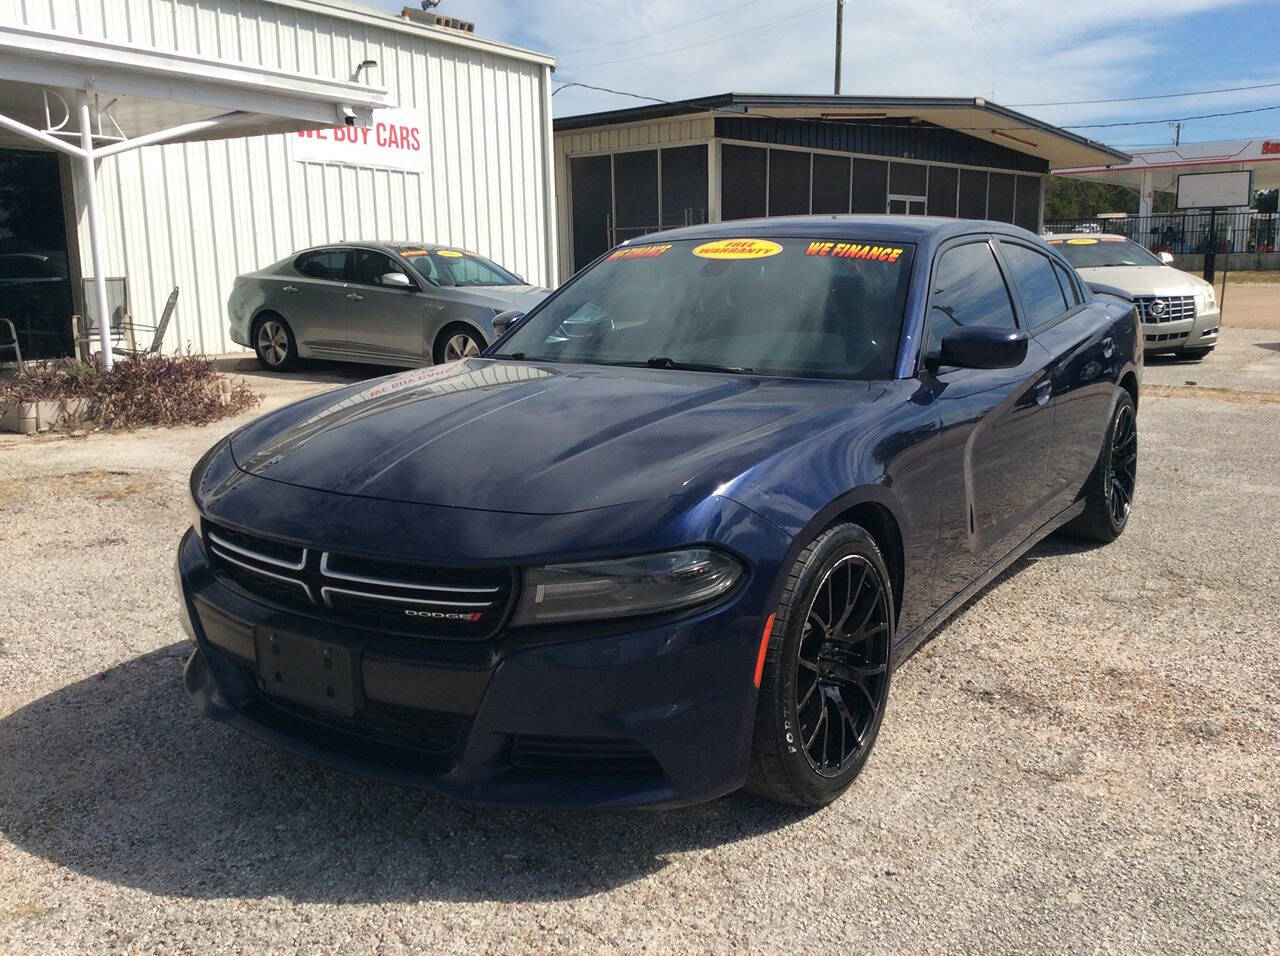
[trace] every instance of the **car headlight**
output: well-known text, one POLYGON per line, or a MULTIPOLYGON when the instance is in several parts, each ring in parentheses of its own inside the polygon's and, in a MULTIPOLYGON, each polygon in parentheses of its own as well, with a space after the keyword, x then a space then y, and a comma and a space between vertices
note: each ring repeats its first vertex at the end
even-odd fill
POLYGON ((1216 298, 1214 288, 1211 286, 1204 291, 1203 298, 1203 310, 1208 311, 1216 308, 1216 298))
POLYGON ((513 620, 514 626, 604 619, 667 612, 703 604, 729 593, 743 576, 745 568, 732 557, 712 548, 700 547, 613 560, 526 568, 521 599, 513 620))

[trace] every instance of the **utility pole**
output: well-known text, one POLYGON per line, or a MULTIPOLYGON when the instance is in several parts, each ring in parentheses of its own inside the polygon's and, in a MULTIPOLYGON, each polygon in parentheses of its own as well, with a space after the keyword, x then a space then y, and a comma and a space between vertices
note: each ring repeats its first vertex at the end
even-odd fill
POLYGON ((834 93, 839 96, 841 92, 842 39, 843 29, 843 11, 846 0, 837 0, 836 19, 834 76, 834 93))
POLYGON ((1170 124, 1175 129, 1175 141, 1174 145, 1176 146, 1180 145, 1180 134, 1184 124, 1181 122, 1175 122, 1170 124))

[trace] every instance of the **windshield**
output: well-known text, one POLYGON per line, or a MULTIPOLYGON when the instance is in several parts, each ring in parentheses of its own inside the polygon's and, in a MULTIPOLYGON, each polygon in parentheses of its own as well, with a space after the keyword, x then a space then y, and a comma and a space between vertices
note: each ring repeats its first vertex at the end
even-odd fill
POLYGON ((1160 260, 1136 243, 1124 238, 1085 237, 1083 238, 1049 239, 1049 243, 1077 269, 1113 266, 1161 266, 1160 260))
POLYGON ((910 244, 816 239, 682 241, 620 247, 568 285, 518 327, 504 346, 501 356, 549 361, 720 370, 798 377, 881 379, 892 377, 902 323, 914 249, 910 244))
POLYGON ((431 285, 457 287, 523 285, 522 279, 487 260, 469 253, 451 249, 415 249, 408 248, 400 250, 401 257, 410 264, 417 273, 431 285))

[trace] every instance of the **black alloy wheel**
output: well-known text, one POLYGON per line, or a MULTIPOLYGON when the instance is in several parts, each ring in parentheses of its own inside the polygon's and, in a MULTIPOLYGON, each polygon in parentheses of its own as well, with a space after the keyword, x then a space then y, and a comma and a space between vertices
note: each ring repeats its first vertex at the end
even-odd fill
POLYGON ((848 554, 827 571, 813 598, 805 620, 795 667, 798 687, 796 718, 803 749, 814 772, 825 777, 837 777, 861 757, 878 722, 886 688, 890 618, 887 590, 866 557, 848 554))
POLYGON ((797 559, 778 609, 764 658, 748 788, 775 801, 805 806, 821 806, 835 799, 851 784, 872 752, 888 699, 895 615, 891 578, 877 543, 865 529, 855 524, 839 524, 822 533, 797 559))
POLYGON ((1136 490, 1138 455, 1138 440, 1135 403, 1129 393, 1122 389, 1117 396, 1100 455, 1084 489, 1085 508, 1083 512, 1064 528, 1067 533, 1084 539, 1107 543, 1116 539, 1124 530, 1129 520, 1136 490))

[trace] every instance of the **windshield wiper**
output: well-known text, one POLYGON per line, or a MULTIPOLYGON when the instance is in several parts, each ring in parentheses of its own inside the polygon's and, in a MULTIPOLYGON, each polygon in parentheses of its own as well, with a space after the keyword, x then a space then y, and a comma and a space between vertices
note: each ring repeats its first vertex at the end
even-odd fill
POLYGON ((749 368, 717 365, 713 364, 694 363, 678 361, 668 356, 654 356, 646 360, 645 365, 650 368, 661 369, 718 372, 724 372, 736 374, 749 373, 755 370, 749 368))

